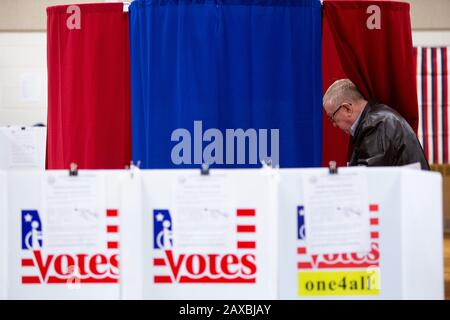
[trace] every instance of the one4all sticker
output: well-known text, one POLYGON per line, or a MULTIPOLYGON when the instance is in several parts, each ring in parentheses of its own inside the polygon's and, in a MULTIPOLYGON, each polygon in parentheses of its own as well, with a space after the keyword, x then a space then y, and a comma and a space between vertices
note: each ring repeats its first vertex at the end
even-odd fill
POLYGON ((304 206, 297 206, 297 248, 298 292, 298 296, 302 297, 323 296, 372 296, 380 294, 380 276, 379 261, 380 257, 379 244, 379 206, 376 204, 369 205, 370 219, 370 224, 371 252, 364 254, 353 253, 339 254, 326 254, 316 255, 308 254, 305 241, 307 236, 305 233, 304 212, 304 206))

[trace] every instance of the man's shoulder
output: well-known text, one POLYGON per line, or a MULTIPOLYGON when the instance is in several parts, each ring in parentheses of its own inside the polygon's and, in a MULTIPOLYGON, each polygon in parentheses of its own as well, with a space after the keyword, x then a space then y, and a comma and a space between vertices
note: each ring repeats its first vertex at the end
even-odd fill
POLYGON ((392 138, 401 132, 414 132, 409 127, 405 119, 396 111, 387 105, 371 101, 366 106, 362 118, 356 131, 357 132, 353 138, 351 143, 357 143, 358 140, 364 139, 367 135, 371 135, 376 132, 389 138, 392 138))
POLYGON ((405 121, 404 119, 397 111, 386 105, 381 103, 372 102, 367 105, 368 109, 369 108, 366 119, 366 125, 377 125, 381 122, 397 123, 405 121))

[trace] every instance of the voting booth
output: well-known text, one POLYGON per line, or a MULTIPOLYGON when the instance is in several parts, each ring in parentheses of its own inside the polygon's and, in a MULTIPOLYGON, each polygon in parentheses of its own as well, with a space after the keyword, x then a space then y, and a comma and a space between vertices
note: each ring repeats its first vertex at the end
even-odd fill
POLYGON ((68 171, 0 171, 0 298, 15 299, 443 299, 442 218, 441 179, 440 174, 402 168, 339 168, 337 174, 330 174, 329 169, 278 169, 212 170, 203 174, 198 170, 132 170, 93 171, 83 170, 72 176, 68 171))
MULTIPOLYGON (((443 262, 443 243, 441 175, 415 169, 381 168, 339 168, 338 174, 330 174, 327 169, 318 169, 280 170, 279 201, 280 205, 278 214, 279 222, 279 298, 284 299, 444 299, 443 262), (358 239, 351 226, 335 221, 326 226, 308 217, 305 195, 309 194, 305 188, 315 183, 320 194, 317 200, 322 201, 316 208, 325 210, 321 218, 333 220, 333 199, 331 193, 340 193, 340 199, 343 204, 342 212, 335 213, 341 218, 356 214, 351 210, 361 210, 353 199, 351 180, 353 174, 363 174, 367 180, 368 191, 365 196, 361 191, 358 196, 367 198, 366 207, 367 229, 360 225, 360 230, 366 230, 360 241, 368 240, 370 249, 357 252, 340 248, 353 243, 358 239), (317 233, 314 245, 325 248, 323 252, 312 246, 315 252, 309 252, 308 233, 308 222, 316 223, 318 230, 311 230, 317 233), (345 207, 345 199, 351 200, 353 206, 345 207), (348 233, 344 235, 339 232, 346 227, 348 233), (321 179, 326 181, 320 185, 321 179)), ((350 219, 348 225, 359 221, 350 219)), ((317 214, 310 211, 309 216, 317 214)))
POLYGON ((8 200, 3 217, 7 230, 6 237, 2 234, 2 243, 6 244, 7 251, 2 254, 6 257, 7 287, 7 298, 12 299, 119 299, 119 216, 121 172, 84 171, 75 177, 69 176, 68 171, 12 171, 2 175, 6 180, 8 200))
MULTIPOLYGON (((124 297, 138 298, 135 294, 141 290, 143 299, 277 299, 277 243, 276 186, 271 175, 261 174, 260 170, 214 170, 203 176, 199 170, 148 170, 140 172, 141 186, 141 214, 133 216, 138 218, 142 229, 141 256, 134 251, 134 256, 122 261, 126 273, 142 275, 128 281, 124 279, 124 297), (138 269, 142 263, 143 270, 138 269)), ((141 245, 126 238, 123 243, 123 251, 131 250, 141 245)))

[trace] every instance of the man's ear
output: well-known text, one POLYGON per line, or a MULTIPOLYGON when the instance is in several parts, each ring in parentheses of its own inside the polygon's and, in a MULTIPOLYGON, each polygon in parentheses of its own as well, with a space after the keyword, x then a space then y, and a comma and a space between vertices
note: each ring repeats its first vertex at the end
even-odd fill
POLYGON ((343 105, 343 109, 344 107, 346 111, 349 116, 351 116, 352 115, 354 110, 353 109, 351 105, 347 103, 344 103, 343 105))

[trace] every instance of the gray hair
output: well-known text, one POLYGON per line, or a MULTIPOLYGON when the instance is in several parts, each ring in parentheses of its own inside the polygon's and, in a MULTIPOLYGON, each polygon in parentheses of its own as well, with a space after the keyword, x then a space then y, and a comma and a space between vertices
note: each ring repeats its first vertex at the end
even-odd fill
POLYGON ((334 82, 327 90, 323 98, 323 105, 329 103, 335 105, 339 105, 347 101, 354 102, 364 98, 356 86, 351 80, 347 79, 341 79, 334 82))

